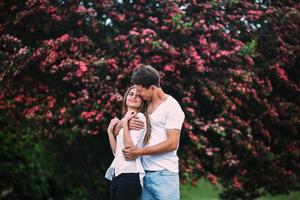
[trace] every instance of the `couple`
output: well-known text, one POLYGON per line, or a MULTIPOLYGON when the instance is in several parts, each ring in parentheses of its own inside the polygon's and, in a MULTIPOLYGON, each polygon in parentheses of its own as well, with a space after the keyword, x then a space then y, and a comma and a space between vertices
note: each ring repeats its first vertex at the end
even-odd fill
POLYGON ((177 152, 180 136, 180 132, 185 116, 178 102, 171 96, 164 93, 160 86, 160 78, 159 74, 154 68, 149 65, 140 65, 134 69, 131 78, 133 86, 128 89, 123 98, 123 105, 122 110, 124 118, 120 120, 116 118, 112 119, 107 130, 111 147, 114 153, 115 157, 105 176, 107 179, 112 180, 111 187, 111 200, 135 200, 141 198, 143 200, 179 200, 179 170, 177 152))

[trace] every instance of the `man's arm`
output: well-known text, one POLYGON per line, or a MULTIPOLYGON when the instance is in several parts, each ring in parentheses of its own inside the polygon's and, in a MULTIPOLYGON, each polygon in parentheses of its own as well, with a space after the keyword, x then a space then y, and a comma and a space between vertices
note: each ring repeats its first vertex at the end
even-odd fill
POLYGON ((149 147, 141 148, 137 148, 136 146, 125 148, 123 151, 124 157, 125 155, 126 160, 132 160, 140 156, 147 155, 151 155, 160 154, 172 151, 177 149, 179 143, 180 137, 180 131, 176 129, 168 129, 167 132, 167 140, 165 141, 149 147))
MULTIPOLYGON (((134 117, 130 119, 129 122, 128 127, 129 125, 129 130, 139 130, 144 128, 144 122, 138 118, 134 117)), ((122 123, 124 119, 121 119, 117 125, 115 126, 114 131, 114 135, 117 136, 121 128, 123 128, 123 127, 122 123)))

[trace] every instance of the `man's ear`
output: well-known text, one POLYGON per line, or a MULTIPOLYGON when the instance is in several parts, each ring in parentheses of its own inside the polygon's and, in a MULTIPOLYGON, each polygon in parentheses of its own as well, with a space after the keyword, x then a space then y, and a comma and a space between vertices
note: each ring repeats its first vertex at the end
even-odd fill
POLYGON ((156 88, 156 86, 152 85, 151 84, 150 88, 153 92, 156 88))

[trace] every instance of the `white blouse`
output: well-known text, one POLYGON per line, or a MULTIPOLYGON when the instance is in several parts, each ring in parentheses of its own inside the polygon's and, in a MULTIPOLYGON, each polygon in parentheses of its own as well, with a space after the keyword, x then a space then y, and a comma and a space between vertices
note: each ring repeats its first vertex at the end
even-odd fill
MULTIPOLYGON (((125 160, 122 150, 124 149, 123 134, 123 128, 121 128, 117 136, 116 141, 116 146, 115 157, 112 163, 106 172, 105 177, 107 179, 111 181, 114 175, 116 177, 123 173, 139 173, 141 186, 142 185, 143 187, 143 183, 142 181, 145 174, 141 161, 141 157, 139 157, 134 160, 129 161, 125 160)), ((136 130, 130 130, 129 133, 131 137, 134 144, 135 145, 140 148, 143 147, 143 142, 146 131, 146 119, 143 113, 137 113, 138 117, 144 122, 144 129, 136 130)))

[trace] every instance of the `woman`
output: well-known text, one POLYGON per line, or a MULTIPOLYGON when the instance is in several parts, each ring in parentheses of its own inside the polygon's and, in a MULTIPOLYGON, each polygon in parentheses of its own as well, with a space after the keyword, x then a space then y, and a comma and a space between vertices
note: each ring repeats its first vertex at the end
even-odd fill
POLYGON ((123 118, 121 121, 123 128, 119 132, 115 139, 113 131, 115 126, 120 120, 117 118, 112 119, 108 127, 107 132, 109 137, 110 145, 115 156, 115 157, 111 165, 108 169, 105 176, 107 179, 112 180, 111 187, 111 200, 123 200, 127 199, 134 200, 139 198, 141 194, 142 190, 142 180, 145 173, 142 166, 140 157, 135 160, 130 161, 126 161, 123 155, 122 150, 126 147, 135 145, 141 148, 143 145, 148 143, 150 136, 150 125, 148 117, 147 108, 147 103, 141 97, 137 95, 135 87, 130 87, 126 92, 123 99, 123 104, 122 108, 123 118), (129 130, 128 125, 128 121, 133 117, 139 117, 145 124, 144 129, 138 130, 129 130))

